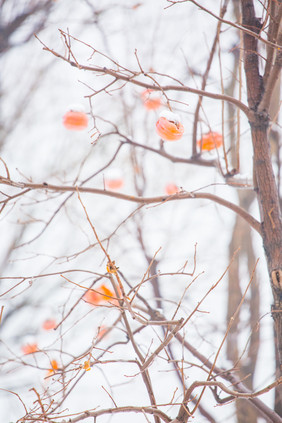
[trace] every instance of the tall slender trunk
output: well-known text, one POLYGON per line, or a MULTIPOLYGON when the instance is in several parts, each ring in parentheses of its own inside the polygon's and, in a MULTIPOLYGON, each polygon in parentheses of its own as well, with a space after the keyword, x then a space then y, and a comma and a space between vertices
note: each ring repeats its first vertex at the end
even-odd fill
MULTIPOLYGON (((269 115, 269 108, 273 85, 263 81, 263 79, 259 72, 258 47, 257 37, 244 33, 244 64, 246 77, 248 101, 251 112, 250 124, 254 155, 253 165, 254 167, 254 184, 260 210, 262 229, 263 246, 265 251, 270 281, 274 299, 274 303, 272 307, 272 313, 274 321, 275 331, 276 349, 278 357, 278 364, 277 373, 281 376, 282 364, 282 226, 278 192, 274 175, 271 158, 270 147, 270 142, 268 137, 269 115)), ((253 0, 241 0, 242 19, 242 23, 245 28, 259 34, 261 27, 260 21, 256 18, 253 0)), ((279 64, 281 60, 281 52, 278 52, 272 65, 272 79, 279 76, 279 64)), ((282 414, 282 396, 276 393, 276 411, 282 414)))

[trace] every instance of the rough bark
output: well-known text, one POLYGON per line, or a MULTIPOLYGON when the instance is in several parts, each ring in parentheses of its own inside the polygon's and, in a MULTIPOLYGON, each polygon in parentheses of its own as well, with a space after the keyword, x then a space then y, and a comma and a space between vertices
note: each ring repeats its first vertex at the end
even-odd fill
MULTIPOLYGON (((255 273, 250 289, 250 295, 246 305, 248 308, 248 320, 245 320, 243 329, 250 334, 243 356, 242 357, 243 347, 239 348, 240 344, 240 323, 241 309, 233 322, 226 342, 227 358, 233 362, 234 368, 238 368, 239 378, 242 379, 250 391, 254 391, 254 379, 260 343, 260 325, 258 324, 260 313, 260 286, 255 273)), ((242 265, 246 264, 250 279, 256 260, 252 242, 252 233, 249 226, 244 223, 237 217, 235 223, 229 247, 229 254, 230 260, 236 250, 240 249, 228 273, 228 292, 227 325, 234 314, 242 298, 242 293, 240 283, 240 270, 242 265)), ((240 129, 236 123, 237 112, 233 105, 227 104, 228 116, 228 131, 230 135, 230 145, 231 161, 233 169, 238 169, 239 163, 237 153, 238 145, 236 145, 237 133, 240 129)), ((237 400, 236 405, 237 423, 256 423, 258 415, 257 410, 247 401, 237 400)), ((234 59, 232 74, 233 76, 225 91, 229 96, 235 96, 237 77, 240 77, 240 59, 239 48, 233 48, 232 51, 234 59)), ((254 200, 254 192, 238 190, 238 200, 241 207, 249 211, 251 205, 254 200)), ((232 0, 234 16, 237 22, 241 21, 239 6, 238 0, 232 0)))
MULTIPOLYGON (((248 99, 248 103, 252 113, 250 120, 250 124, 254 155, 253 166, 254 164, 254 176, 255 188, 259 205, 262 225, 262 234, 263 244, 266 256, 270 282, 274 299, 274 303, 272 307, 272 313, 274 321, 276 345, 279 364, 277 371, 281 375, 282 365, 282 227, 278 193, 272 165, 270 149, 270 142, 268 137, 269 115, 270 101, 274 86, 268 83, 269 79, 266 79, 264 84, 263 79, 259 72, 258 49, 257 40, 251 35, 244 33, 244 63, 246 78, 248 99)), ((253 0, 241 0, 242 19, 242 23, 244 27, 253 31, 259 33, 261 26, 260 21, 256 18, 253 0)), ((277 73, 277 62, 279 65, 281 58, 281 51, 278 52, 273 60, 272 68, 268 72, 268 78, 272 79, 277 73)), ((279 414, 282 410, 282 398, 277 395, 276 402, 276 410, 279 414)))

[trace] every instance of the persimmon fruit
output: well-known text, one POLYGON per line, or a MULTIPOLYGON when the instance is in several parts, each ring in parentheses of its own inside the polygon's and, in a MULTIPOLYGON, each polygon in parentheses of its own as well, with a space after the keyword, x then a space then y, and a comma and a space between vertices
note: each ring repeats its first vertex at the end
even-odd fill
POLYGON ((161 98, 157 95, 155 91, 151 89, 146 89, 146 90, 142 92, 141 96, 144 106, 147 110, 154 110, 158 109, 161 105, 161 98))
POLYGON ((164 111, 160 116, 156 124, 156 130, 161 139, 165 141, 174 141, 178 140, 182 138, 184 132, 184 128, 182 124, 178 115, 174 113, 169 111, 164 111))
POLYGON ((105 185, 108 190, 118 190, 122 188, 124 184, 123 178, 118 178, 114 179, 105 179, 105 185))
POLYGON ((85 293, 83 297, 84 301, 90 304, 94 305, 98 305, 104 302, 111 301, 113 296, 114 297, 115 297, 114 293, 108 288, 107 289, 106 285, 102 285, 96 290, 90 289, 85 293))
POLYGON ((177 193, 180 192, 179 188, 174 183, 170 183, 166 185, 165 190, 166 194, 168 195, 172 195, 177 193))
POLYGON ((80 131, 86 129, 88 126, 88 117, 86 113, 82 111, 72 109, 65 113, 63 117, 63 124, 66 129, 74 131, 80 131))
POLYGON ((47 319, 43 322, 42 326, 42 330, 43 329, 48 331, 54 329, 57 325, 56 321, 54 320, 56 319, 47 319))
POLYGON ((222 145, 223 141, 222 135, 216 132, 210 131, 202 136, 202 138, 197 141, 197 146, 203 151, 210 151, 218 148, 222 145))
POLYGON ((21 347, 22 352, 26 355, 31 354, 38 351, 38 347, 37 343, 33 343, 31 344, 26 344, 21 347))

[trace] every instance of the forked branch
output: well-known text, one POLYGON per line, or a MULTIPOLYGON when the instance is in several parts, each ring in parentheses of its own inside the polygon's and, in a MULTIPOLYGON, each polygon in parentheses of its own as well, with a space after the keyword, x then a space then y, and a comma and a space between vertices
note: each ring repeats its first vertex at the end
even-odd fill
POLYGON ((139 86, 143 88, 150 89, 163 92, 170 91, 186 92, 196 94, 201 96, 223 101, 226 101, 231 103, 235 106, 242 110, 248 118, 250 117, 249 108, 242 102, 234 98, 227 95, 222 94, 218 94, 199 89, 193 88, 183 85, 160 85, 151 84, 141 81, 137 79, 140 75, 146 76, 146 73, 143 74, 139 72, 129 72, 121 71, 117 69, 116 70, 105 67, 84 65, 72 60, 68 57, 64 57, 64 56, 46 46, 38 37, 36 37, 44 47, 43 49, 53 54, 54 56, 59 58, 70 64, 72 66, 81 70, 85 70, 93 72, 100 74, 113 76, 117 80, 125 81, 125 82, 139 86))

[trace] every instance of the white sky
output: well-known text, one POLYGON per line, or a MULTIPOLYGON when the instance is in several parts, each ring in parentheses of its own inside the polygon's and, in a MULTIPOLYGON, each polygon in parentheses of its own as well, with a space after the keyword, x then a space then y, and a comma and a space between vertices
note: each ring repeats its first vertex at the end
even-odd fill
MULTIPOLYGON (((114 127, 106 122, 113 122, 124 135, 139 143, 158 148, 160 142, 154 127, 160 111, 146 111, 139 96, 143 90, 131 84, 110 94, 101 93, 92 99, 92 111, 103 137, 93 144, 92 119, 88 131, 68 132, 62 125, 62 117, 72 103, 80 103, 90 113, 89 101, 84 97, 108 83, 111 79, 75 69, 45 51, 35 38, 28 43, 6 54, 1 60, 2 120, 8 129, 1 155, 7 164, 12 178, 17 181, 29 179, 34 182, 72 185, 77 177, 80 182, 104 166, 112 157, 120 139, 118 135, 104 135, 114 127), (15 119, 15 113, 22 108, 21 116, 15 119)), ((58 29, 66 31, 130 69, 138 70, 135 50, 143 69, 170 75, 189 86, 200 88, 201 78, 191 76, 189 69, 201 73, 205 70, 207 55, 212 43, 217 22, 189 3, 167 8, 164 0, 142 1, 140 7, 132 8, 138 3, 132 0, 92 2, 101 13, 98 26, 94 24, 90 9, 84 1, 57 0, 45 29, 38 37, 53 50, 66 54, 58 29)), ((53 277, 30 279, 3 297, 4 315, 23 301, 28 302, 2 327, 1 362, 8 360, 2 368, 1 388, 16 391, 30 407, 36 398, 30 390, 34 385, 40 392, 48 386, 44 379, 50 358, 65 364, 71 360, 69 354, 79 354, 89 347, 99 325, 111 325, 118 313, 111 309, 93 308, 82 301, 62 326, 62 332, 66 334, 62 345, 59 332, 46 333, 40 328, 45 318, 54 317, 58 322, 84 291, 62 280, 59 274, 53 277), (34 356, 22 356, 21 345, 35 341, 44 352, 34 356), (43 370, 31 367, 38 364, 43 370), (28 366, 22 366, 22 358, 28 366)), ((149 206, 122 225, 111 239, 108 252, 133 285, 141 281, 147 265, 136 237, 136 222, 140 222, 147 251, 152 256, 160 247, 158 271, 174 273, 188 260, 188 273, 193 267, 194 248, 197 242, 197 274, 203 273, 188 290, 178 317, 191 311, 207 291, 220 277, 228 264, 228 247, 235 218, 232 212, 206 200, 186 200, 153 207, 149 206)), ((48 229, 37 240, 14 250, 1 276, 29 276, 74 269, 85 269, 102 274, 106 272, 104 256, 97 246, 69 260, 65 258, 83 250, 95 241, 77 196, 73 197, 56 216, 48 229)), ((136 366, 115 364, 98 366, 87 372, 63 406, 73 413, 96 407, 104 408, 114 406, 102 386, 109 390, 120 405, 150 405, 140 377, 128 377, 137 373, 136 366)), ((237 191, 227 186, 217 170, 192 165, 174 164, 161 157, 136 149, 137 160, 147 178, 143 196, 163 195, 167 183, 172 182, 189 192, 207 186, 205 190, 237 203, 237 191)), ((52 194, 47 202, 45 193, 35 191, 18 201, 14 207, 8 206, 2 214, 0 255, 4 256, 24 222, 26 226, 21 243, 36 237, 67 195, 52 194)), ((212 359, 221 341, 225 328, 227 281, 226 276, 200 309, 209 313, 198 314, 185 329, 189 341, 212 359)), ((101 239, 108 237, 137 206, 131 203, 102 196, 83 194, 82 199, 101 239)), ((271 296, 268 284, 261 283, 261 324, 263 341, 260 353, 260 363, 255 382, 257 390, 273 381, 273 367, 265 368, 264 363, 273 361, 272 341, 271 296)), ((180 115, 185 131, 182 141, 164 144, 166 151, 175 156, 188 158, 191 154, 193 115, 198 99, 197 95, 168 92, 173 110, 180 115)), ((152 367, 152 378, 159 403, 169 403, 176 387, 181 402, 180 387, 165 360, 158 359, 152 367)), ((170 317, 191 277, 165 275, 161 280, 161 290, 165 300, 164 310, 170 317)), ((227 85, 231 76, 233 60, 230 50, 237 41, 236 32, 225 27, 220 40, 223 84, 227 85)), ((118 169, 124 178, 123 193, 135 195, 131 148, 123 147, 111 169, 118 169)), ((210 128, 222 132, 222 103, 205 98, 201 115, 203 133, 210 128)), ((15 421, 23 415, 23 407, 15 396, 0 391, 0 421, 15 421)), ((110 67, 108 60, 84 45, 71 41, 78 61, 84 64, 110 67)), ((245 120, 241 114, 242 174, 251 177, 251 156, 250 133, 245 120)), ((215 408, 215 403, 208 391, 203 403, 219 422, 235 422, 233 404, 215 408)), ((211 70, 206 90, 214 92, 221 92, 218 54, 211 70)), ((266 276, 265 261, 259 237, 254 233, 255 253, 260 259, 258 270, 262 281, 266 276)), ((131 348, 117 347, 103 359, 136 358, 131 348)), ((158 343, 152 329, 136 338, 144 353, 154 337, 153 349, 158 343)), ((94 278, 79 273, 67 275, 72 280, 87 287, 94 278)), ((117 329, 101 344, 101 348, 124 338, 124 333, 117 329)), ((206 375, 192 367, 187 373, 187 384, 206 375)), ((87 184, 92 187, 103 188, 103 172, 87 184)), ((148 282, 140 291, 154 305, 151 287, 148 282)), ((113 422, 132 422, 132 414, 111 417, 113 422)), ((249 336, 242 321, 242 351, 249 336)), ((242 289, 249 283, 246 271, 241 269, 242 289)), ((222 351, 218 361, 219 366, 230 367, 222 351)), ((2 283, 3 293, 15 282, 8 279, 2 283)), ((161 75, 158 80, 161 84, 174 83, 161 75)), ((49 385, 50 390, 58 391, 55 378, 49 385)), ((145 421, 143 416, 134 414, 134 422, 145 421)), ((218 11, 218 2, 208 2, 210 7, 218 11)), ((205 159, 216 158, 215 153, 204 153, 205 159)), ((271 406, 271 393, 262 398, 271 406)), ((175 352, 181 358, 182 350, 175 344, 175 352)), ((174 416, 175 409, 164 408, 170 416, 174 416)), ((224 129, 228 146, 228 127, 224 121, 224 129)), ((191 363, 197 361, 188 354, 184 358, 191 363)), ((197 422, 204 422, 204 418, 198 413, 197 422)), ((252 212, 257 218, 258 212, 254 205, 252 212)))

